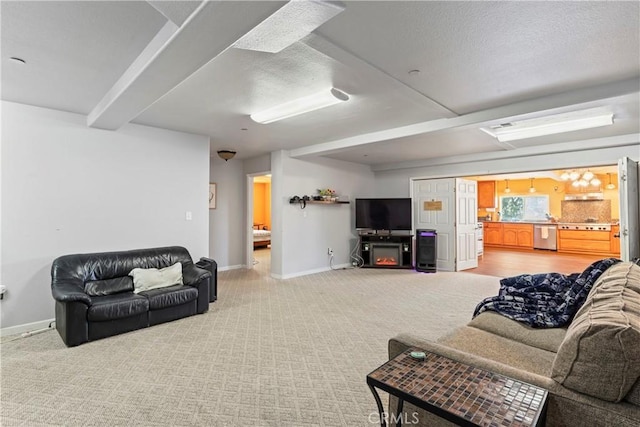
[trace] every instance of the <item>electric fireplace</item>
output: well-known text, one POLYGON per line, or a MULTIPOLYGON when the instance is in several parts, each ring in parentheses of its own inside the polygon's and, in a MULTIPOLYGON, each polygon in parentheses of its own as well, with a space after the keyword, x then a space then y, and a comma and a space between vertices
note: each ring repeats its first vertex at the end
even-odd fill
POLYGON ((399 266, 402 258, 401 250, 401 246, 396 244, 390 245, 381 244, 377 244, 372 246, 372 261, 374 265, 379 266, 399 266))

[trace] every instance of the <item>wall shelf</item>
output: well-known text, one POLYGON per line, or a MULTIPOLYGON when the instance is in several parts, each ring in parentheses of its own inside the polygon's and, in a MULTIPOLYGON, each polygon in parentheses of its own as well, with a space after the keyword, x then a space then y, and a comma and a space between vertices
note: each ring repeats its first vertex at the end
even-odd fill
MULTIPOLYGON (((339 201, 311 200, 307 200, 305 205, 314 204, 331 205, 348 204, 351 202, 349 201, 339 201)), ((293 200, 293 198, 288 202, 291 204, 301 204, 303 200, 293 200)))
POLYGON ((311 200, 306 202, 308 203, 306 204, 348 204, 351 202, 347 201, 319 201, 311 200))

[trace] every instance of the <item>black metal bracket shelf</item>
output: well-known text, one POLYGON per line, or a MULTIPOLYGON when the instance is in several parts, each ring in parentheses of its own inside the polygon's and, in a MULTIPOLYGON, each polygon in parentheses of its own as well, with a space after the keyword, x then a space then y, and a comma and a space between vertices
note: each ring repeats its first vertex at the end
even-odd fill
POLYGON ((337 205, 340 204, 349 204, 349 201, 343 201, 335 200, 337 201, 323 200, 314 200, 306 196, 301 197, 297 196, 293 196, 289 201, 290 204, 299 204, 302 210, 309 204, 337 205))

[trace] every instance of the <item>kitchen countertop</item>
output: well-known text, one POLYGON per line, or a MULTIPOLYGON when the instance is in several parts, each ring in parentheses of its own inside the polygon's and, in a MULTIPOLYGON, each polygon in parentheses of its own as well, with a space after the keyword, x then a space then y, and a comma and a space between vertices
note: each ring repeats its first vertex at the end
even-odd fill
POLYGON ((480 222, 486 223, 507 224, 540 224, 557 225, 557 223, 556 222, 548 221, 482 221, 480 222))
MULTIPOLYGON (((566 222, 542 221, 494 221, 484 220, 479 222, 485 223, 508 224, 534 224, 532 225, 540 224, 549 225, 570 224, 574 224, 574 223, 566 222)), ((607 224, 612 226, 619 225, 618 220, 613 222, 601 222, 603 223, 598 222, 597 224, 607 224)), ((576 224, 585 224, 583 223, 575 223, 576 224)))

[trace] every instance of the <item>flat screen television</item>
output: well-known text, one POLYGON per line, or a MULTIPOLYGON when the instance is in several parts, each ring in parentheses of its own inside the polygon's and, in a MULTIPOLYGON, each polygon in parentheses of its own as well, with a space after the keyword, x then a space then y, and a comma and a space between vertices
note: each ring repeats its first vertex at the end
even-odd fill
POLYGON ((388 230, 388 231, 401 230, 412 230, 412 207, 411 198, 357 198, 355 201, 355 209, 356 217, 355 224, 357 229, 388 230))

